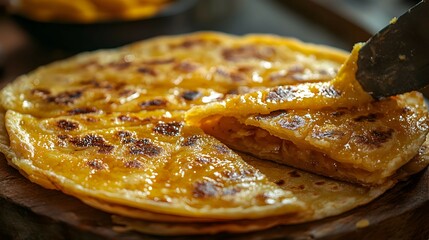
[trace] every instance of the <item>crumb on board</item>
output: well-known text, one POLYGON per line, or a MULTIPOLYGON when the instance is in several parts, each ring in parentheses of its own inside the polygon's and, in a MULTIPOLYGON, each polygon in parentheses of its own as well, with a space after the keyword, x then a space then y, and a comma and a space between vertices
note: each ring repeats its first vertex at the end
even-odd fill
POLYGON ((399 57, 399 59, 403 61, 406 60, 406 56, 402 54, 401 54, 397 57, 399 57))
POLYGON ((356 228, 364 228, 368 226, 369 226, 370 223, 368 219, 362 219, 355 223, 356 228))

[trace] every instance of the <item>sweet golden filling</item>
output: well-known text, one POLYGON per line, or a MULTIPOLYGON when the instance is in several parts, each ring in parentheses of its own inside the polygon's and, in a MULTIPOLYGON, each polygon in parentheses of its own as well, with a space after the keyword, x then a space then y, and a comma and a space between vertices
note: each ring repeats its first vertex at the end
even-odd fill
POLYGON ((356 183, 365 184, 370 181, 378 181, 380 177, 380 171, 374 172, 370 172, 364 169, 359 169, 350 164, 338 162, 331 158, 325 153, 315 150, 306 148, 302 148, 290 141, 279 138, 272 135, 267 131, 254 126, 242 124, 236 119, 231 117, 218 117, 216 118, 203 120, 200 127, 207 133, 215 137, 230 147, 236 150, 247 153, 260 158, 274 161, 278 163, 296 167, 307 171, 356 183), (360 180, 365 178, 365 182, 360 180))

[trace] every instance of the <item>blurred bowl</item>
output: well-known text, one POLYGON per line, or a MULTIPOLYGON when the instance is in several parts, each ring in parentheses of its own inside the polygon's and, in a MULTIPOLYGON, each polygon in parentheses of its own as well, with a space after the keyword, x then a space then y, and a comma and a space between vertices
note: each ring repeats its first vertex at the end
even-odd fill
POLYGON ((192 31, 190 14, 198 1, 199 0, 176 0, 167 7, 152 17, 139 20, 112 21, 89 23, 72 23, 42 22, 34 20, 18 14, 12 14, 15 21, 27 32, 42 44, 53 47, 76 51, 91 50, 103 48, 111 48, 116 47, 147 38, 159 35, 172 34, 177 34, 192 31))

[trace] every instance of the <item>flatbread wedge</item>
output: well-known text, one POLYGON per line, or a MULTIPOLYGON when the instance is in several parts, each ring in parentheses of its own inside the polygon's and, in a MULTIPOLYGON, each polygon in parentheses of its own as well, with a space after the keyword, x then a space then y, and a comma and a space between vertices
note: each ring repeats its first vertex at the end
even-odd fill
POLYGON ((354 78, 356 54, 361 45, 357 45, 345 65, 341 68, 338 76, 330 82, 311 83, 273 88, 242 95, 202 107, 198 106, 187 112, 186 118, 189 124, 199 126, 207 133, 219 139, 232 148, 265 159, 271 160, 322 175, 365 185, 383 184, 402 166, 411 160, 418 152, 428 132, 428 112, 422 95, 415 92, 388 98, 378 101, 368 99, 368 94, 364 93, 354 78))

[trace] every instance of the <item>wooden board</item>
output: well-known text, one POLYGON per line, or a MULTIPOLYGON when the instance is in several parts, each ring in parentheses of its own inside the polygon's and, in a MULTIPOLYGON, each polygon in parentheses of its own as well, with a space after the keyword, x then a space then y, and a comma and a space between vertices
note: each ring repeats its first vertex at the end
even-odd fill
MULTIPOLYGON (((149 239, 161 239, 161 237, 145 235, 135 232, 121 233, 114 231, 110 214, 105 213, 84 204, 77 199, 52 190, 48 190, 30 182, 12 167, 8 166, 4 157, 0 155, 0 239, 52 239, 116 239, 120 240, 149 239)), ((406 182, 402 182, 371 203, 335 217, 308 223, 290 226, 280 226, 270 229, 257 232, 235 235, 224 234, 207 236, 203 239, 344 239, 402 239, 425 240, 429 239, 429 170, 427 167, 423 172, 414 176, 406 182), (366 218, 370 223, 368 227, 362 228, 357 228, 355 223, 366 218)), ((188 239, 191 237, 175 237, 170 239, 188 239)), ((194 239, 201 239, 200 235, 194 239)))

